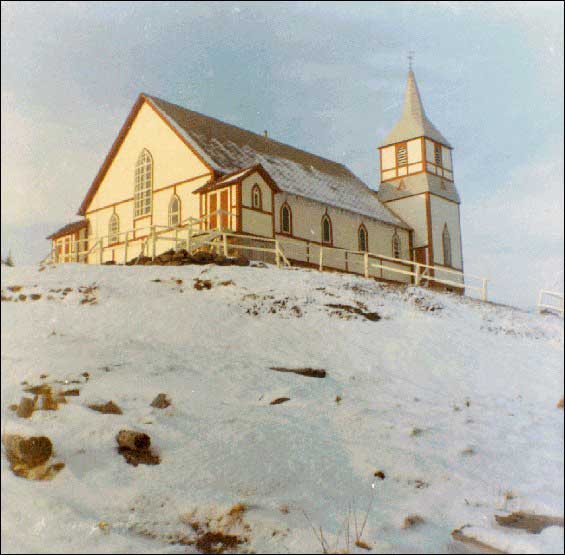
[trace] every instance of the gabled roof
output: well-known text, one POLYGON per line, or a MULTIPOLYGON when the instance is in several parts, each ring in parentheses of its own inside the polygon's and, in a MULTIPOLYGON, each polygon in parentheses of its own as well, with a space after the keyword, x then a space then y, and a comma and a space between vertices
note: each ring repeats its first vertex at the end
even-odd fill
POLYGON ((413 71, 409 70, 403 110, 401 117, 393 129, 380 145, 382 147, 420 137, 425 136, 450 148, 452 148, 450 144, 431 122, 426 115, 413 71))
POLYGON ((401 227, 409 227, 379 201, 376 191, 372 190, 343 165, 205 115, 187 109, 159 98, 141 93, 92 184, 79 210, 79 215, 84 215, 143 103, 147 102, 179 137, 210 170, 214 178, 260 165, 281 190, 401 227))
POLYGON ((280 192, 279 188, 269 175, 260 164, 256 164, 245 169, 222 176, 219 180, 216 181, 212 179, 200 187, 194 190, 192 194, 197 194, 214 190, 239 182, 252 174, 257 173, 262 176, 267 183, 275 192, 280 192))
POLYGON ((63 236, 71 234, 76 232, 83 228, 88 226, 88 220, 81 220, 66 225, 46 238, 52 240, 63 236))
POLYGON ((218 174, 225 174, 235 172, 260 164, 266 171, 282 191, 297 195, 403 227, 408 227, 403 222, 379 201, 376 192, 372 190, 343 165, 216 119, 184 108, 153 96, 144 95, 167 121, 218 174))

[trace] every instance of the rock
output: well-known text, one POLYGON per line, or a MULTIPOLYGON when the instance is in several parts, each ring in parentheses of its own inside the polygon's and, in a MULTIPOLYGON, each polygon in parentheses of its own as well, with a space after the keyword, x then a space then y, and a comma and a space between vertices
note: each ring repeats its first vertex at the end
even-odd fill
POLYGON ((564 398, 562 397, 559 401, 557 405, 557 408, 560 409, 564 409, 564 398))
POLYGON ((382 480, 386 479, 384 478, 386 477, 384 472, 380 470, 374 473, 374 476, 382 480))
POLYGON ((110 401, 104 404, 91 404, 87 406, 91 409, 104 414, 123 414, 123 413, 119 406, 110 401))
POLYGON ((200 291, 205 289, 208 290, 212 288, 212 284, 211 280, 202 280, 198 278, 195 278, 194 283, 194 288, 200 291))
POLYGON ((189 256, 189 254, 187 250, 185 249, 180 249, 179 251, 175 252, 175 254, 173 256, 173 260, 182 260, 189 256))
POLYGON ((200 251, 193 255, 193 259, 195 264, 208 264, 214 262, 217 256, 213 253, 204 251, 200 251))
POLYGON ((171 405, 171 401, 167 394, 163 394, 165 393, 160 393, 155 397, 151 403, 151 406, 157 408, 162 409, 166 408, 171 405))
POLYGON ((42 295, 40 294, 35 293, 30 295, 31 300, 37 300, 41 299, 42 295))
POLYGON ((104 262, 104 265, 114 265, 117 263, 113 260, 109 260, 109 261, 104 262))
POLYGON ((22 397, 17 409, 16 413, 18 417, 25 418, 30 418, 35 410, 35 404, 37 397, 35 399, 27 397, 22 397))
POLYGON ((408 529, 422 524, 426 521, 420 516, 418 515, 409 515, 404 519, 402 527, 404 529, 408 529))
POLYGON ((242 255, 241 255, 234 259, 233 265, 244 267, 250 265, 250 260, 246 257, 242 255))
POLYGON ((36 436, 27 438, 19 435, 5 435, 3 438, 6 452, 6 456, 10 464, 10 467, 16 476, 25 478, 31 480, 51 480, 60 470, 64 468, 65 464, 61 462, 48 466, 47 462, 53 454, 53 448, 51 440, 45 436, 36 436))
POLYGON ((562 517, 549 516, 527 513, 519 511, 506 516, 495 515, 496 522, 501 526, 525 530, 532 534, 538 534, 546 528, 552 526, 564 527, 564 518, 562 517))
POLYGON ((279 397, 281 398, 277 398, 270 402, 270 405, 276 405, 284 403, 290 400, 290 398, 284 397, 279 397))
POLYGON ((116 437, 116 440, 119 446, 125 448, 133 450, 144 450, 149 448, 151 443, 150 437, 147 434, 130 430, 121 430, 116 437))

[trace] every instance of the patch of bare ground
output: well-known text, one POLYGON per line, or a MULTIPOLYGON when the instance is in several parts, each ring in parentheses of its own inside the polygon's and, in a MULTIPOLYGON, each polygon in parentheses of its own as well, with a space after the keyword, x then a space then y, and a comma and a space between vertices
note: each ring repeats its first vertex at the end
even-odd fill
POLYGON ((495 515, 495 520, 500 526, 525 530, 532 534, 538 534, 546 528, 552 526, 564 527, 564 518, 540 515, 522 512, 520 511, 505 516, 495 515))
POLYGON ((282 367, 270 367, 271 370, 279 372, 292 373, 307 377, 320 378, 325 378, 327 374, 326 370, 321 369, 305 368, 298 368, 294 369, 282 367))
POLYGON ((416 514, 405 517, 402 526, 403 529, 408 529, 413 528, 422 524, 425 522, 424 518, 419 515, 416 514))
POLYGON ((356 315, 361 316, 370 321, 378 321, 381 319, 380 315, 376 312, 369 312, 358 306, 357 307, 349 305, 341 304, 330 303, 325 305, 333 310, 329 314, 334 315, 344 319, 348 319, 356 315))
POLYGON ((25 478, 29 480, 52 480, 65 466, 63 462, 58 462, 51 465, 47 464, 53 453, 53 448, 51 440, 45 436, 24 437, 19 435, 7 434, 2 437, 5 448, 6 456, 10 464, 10 468, 16 476, 25 478))
POLYGON ((202 280, 199 278, 195 278, 194 281, 193 288, 199 291, 204 290, 210 290, 212 287, 212 281, 210 280, 202 280))
POLYGON ((507 553, 507 552, 496 548, 484 542, 478 540, 473 537, 466 534, 464 529, 468 527, 466 525, 458 529, 453 530, 452 534, 452 538, 457 541, 467 545, 473 549, 473 552, 480 553, 503 554, 507 553))

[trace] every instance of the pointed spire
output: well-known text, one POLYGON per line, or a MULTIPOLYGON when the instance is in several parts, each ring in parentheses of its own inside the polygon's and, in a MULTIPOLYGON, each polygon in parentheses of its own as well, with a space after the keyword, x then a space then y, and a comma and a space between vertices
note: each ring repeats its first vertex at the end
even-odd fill
MULTIPOLYGON (((424 136, 450 147, 449 143, 426 116, 420 94, 412 67, 409 68, 403 111, 400 119, 396 125, 382 143, 381 146, 397 143, 419 137, 424 136)), ((412 60, 410 57, 410 67, 412 60)))

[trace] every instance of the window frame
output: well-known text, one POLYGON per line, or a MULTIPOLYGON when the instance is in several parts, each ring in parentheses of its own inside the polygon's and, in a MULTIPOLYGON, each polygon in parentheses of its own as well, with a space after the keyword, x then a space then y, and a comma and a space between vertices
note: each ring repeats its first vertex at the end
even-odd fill
POLYGON ((108 221, 108 245, 119 243, 119 216, 115 211, 110 217, 108 221))
POLYGON ((395 152, 395 162, 396 166, 394 167, 398 168, 408 166, 408 155, 407 142, 402 142, 404 143, 399 143, 396 145, 395 152), (402 163, 399 162, 399 153, 400 149, 403 149, 405 154, 405 161, 402 163))
POLYGON ((153 177, 154 164, 152 155, 148 149, 143 148, 138 157, 135 165, 134 174, 134 219, 145 217, 152 213, 153 177))
POLYGON ((168 207, 168 227, 177 227, 181 225, 181 200, 175 192, 171 197, 168 207), (176 201, 177 203, 177 209, 173 214, 172 210, 172 204, 176 201), (177 222, 173 224, 171 220, 174 213, 176 214, 177 222))
POLYGON ((361 224, 358 228, 357 236, 358 242, 358 250, 361 252, 369 252, 368 239, 368 232, 364 224, 361 224), (364 239, 363 239, 365 244, 363 249, 361 243, 361 235, 363 235, 364 239))
POLYGON ((443 260, 444 266, 453 267, 452 248, 451 236, 448 228, 447 224, 444 224, 444 228, 442 232, 442 244, 443 260))
POLYGON ((396 259, 402 259, 402 245, 400 236, 397 231, 396 228, 393 234, 391 244, 392 242, 392 257, 396 259))
POLYGON ((443 167, 443 158, 442 145, 438 143, 434 142, 434 164, 439 167, 443 167))
POLYGON ((280 227, 281 233, 292 235, 292 211, 288 203, 284 202, 281 207, 280 212, 280 227), (288 216, 289 222, 288 220, 289 225, 288 230, 285 230, 284 225, 284 216, 283 216, 285 209, 288 210, 288 216))
POLYGON ((333 245, 333 229, 331 219, 329 215, 326 213, 322 216, 321 223, 321 241, 322 245, 333 245), (327 220, 328 223, 329 239, 327 242, 325 239, 324 228, 324 224, 327 220))
POLYGON ((263 210, 262 196, 262 192, 260 186, 256 183, 252 186, 251 193, 251 205, 253 209, 262 210, 263 210), (258 201, 257 206, 255 202, 256 197, 256 192, 257 194, 258 201))

